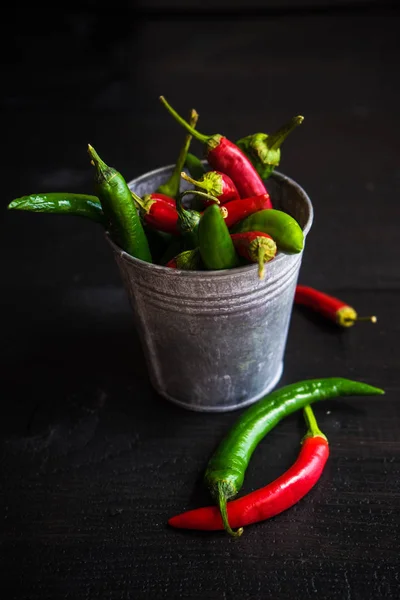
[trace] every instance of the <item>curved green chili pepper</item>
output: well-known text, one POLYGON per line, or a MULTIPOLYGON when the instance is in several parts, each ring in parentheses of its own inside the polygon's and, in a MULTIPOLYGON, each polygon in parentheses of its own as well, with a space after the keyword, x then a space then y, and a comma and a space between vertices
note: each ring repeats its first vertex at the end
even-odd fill
POLYGON ((188 153, 186 158, 185 165, 189 172, 192 178, 196 180, 201 178, 206 172, 206 170, 202 162, 199 158, 192 154, 188 153))
POLYGON ((218 205, 212 204, 206 208, 200 221, 199 228, 199 246, 201 257, 205 267, 210 270, 227 269, 233 268, 239 265, 239 261, 230 234, 218 205))
POLYGON ((95 188, 98 195, 105 215, 110 225, 110 232, 113 239, 123 250, 132 256, 151 263, 152 259, 147 239, 138 213, 132 198, 131 192, 123 176, 115 169, 108 166, 98 155, 93 147, 89 145, 88 151, 96 170, 95 177, 95 188))
POLYGON ((105 225, 105 217, 99 200, 96 196, 81 194, 55 192, 43 194, 34 194, 28 195, 15 199, 8 205, 8 209, 51 214, 64 214, 84 217, 105 225))
POLYGON ((242 486, 246 470, 252 455, 259 442, 285 417, 309 404, 322 400, 342 396, 360 396, 385 394, 383 390, 361 382, 335 377, 302 381, 286 386, 271 393, 245 411, 240 417, 228 434, 222 441, 209 461, 205 475, 205 482, 214 498, 219 506, 226 530, 233 535, 227 518, 226 501, 236 495, 242 486))
POLYGON ((236 142, 237 146, 244 152, 259 174, 264 180, 268 178, 276 167, 279 166, 281 154, 280 146, 292 130, 303 122, 304 116, 297 116, 292 118, 289 122, 282 126, 279 130, 272 134, 258 133, 244 137, 236 142))
POLYGON ((304 235, 302 229, 295 219, 288 214, 282 211, 274 209, 264 209, 248 216, 232 228, 232 233, 242 233, 250 231, 260 231, 266 233, 272 237, 278 246, 278 249, 288 253, 299 253, 303 249, 304 241, 304 235))
MULTIPOLYGON (((190 146, 192 138, 192 134, 188 134, 185 138, 184 144, 181 149, 174 169, 169 179, 166 183, 159 186, 156 191, 176 199, 180 190, 181 176, 181 172, 185 164, 187 158, 188 150, 190 146)), ((192 127, 196 126, 198 119, 198 114, 195 109, 192 109, 189 122, 192 127)))

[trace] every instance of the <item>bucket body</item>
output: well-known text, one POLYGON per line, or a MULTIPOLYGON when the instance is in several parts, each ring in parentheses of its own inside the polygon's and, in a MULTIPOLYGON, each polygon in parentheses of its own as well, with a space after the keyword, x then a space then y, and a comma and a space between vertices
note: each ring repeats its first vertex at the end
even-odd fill
MULTIPOLYGON (((291 255, 280 253, 265 268, 265 280, 259 280, 257 264, 221 271, 181 271, 147 263, 130 256, 110 241, 132 308, 135 321, 141 340, 152 385, 164 397, 188 409, 200 411, 230 411, 251 404, 273 389, 281 377, 285 348, 297 281, 303 252, 291 255)), ((266 184, 275 208, 285 211, 298 221, 306 236, 312 224, 313 210, 307 194, 297 183, 280 173, 274 172, 266 184)), ((153 191, 170 176, 173 166, 168 166, 145 174, 130 182, 128 186, 140 196, 153 191)))

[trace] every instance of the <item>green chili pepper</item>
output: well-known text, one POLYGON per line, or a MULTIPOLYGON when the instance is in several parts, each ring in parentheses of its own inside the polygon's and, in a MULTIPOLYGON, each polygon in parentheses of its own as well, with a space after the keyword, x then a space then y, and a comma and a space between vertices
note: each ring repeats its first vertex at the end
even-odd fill
POLYGON ((202 162, 199 158, 192 154, 188 153, 186 158, 185 165, 193 179, 200 179, 207 172, 202 162))
POLYGON ((288 214, 282 211, 274 209, 265 209, 254 213, 245 218, 232 229, 232 233, 242 233, 250 231, 261 231, 271 236, 277 244, 278 249, 288 253, 298 253, 303 249, 304 241, 304 237, 302 229, 295 219, 288 214))
POLYGON ((199 228, 199 246, 201 257, 205 267, 212 270, 225 269, 229 269, 238 266, 239 262, 230 234, 218 205, 212 204, 206 208, 200 221, 199 228))
POLYGON ((123 176, 116 170, 106 165, 93 148, 89 144, 88 151, 96 170, 95 177, 95 188, 98 195, 105 215, 110 225, 110 234, 114 241, 126 252, 132 256, 147 262, 152 262, 151 254, 146 236, 129 188, 123 176))
POLYGON ((105 217, 99 200, 96 196, 81 194, 53 192, 55 193, 38 194, 34 194, 21 197, 14 200, 8 205, 8 209, 19 210, 39 213, 60 214, 65 214, 84 217, 105 225, 105 217))
POLYGON ((325 378, 301 381, 284 387, 269 394, 245 411, 240 417, 228 434, 222 441, 209 461, 205 475, 205 482, 219 507, 226 531, 234 535, 241 535, 240 529, 236 534, 232 531, 228 522, 226 504, 227 500, 235 496, 242 487, 246 470, 252 455, 259 442, 285 417, 309 404, 322 400, 342 396, 352 396, 377 395, 384 394, 383 390, 364 383, 341 378, 325 378))
POLYGON ((277 165, 279 166, 281 154, 280 146, 292 130, 303 122, 304 116, 297 116, 292 118, 289 122, 282 126, 279 130, 272 134, 258 133, 244 137, 236 142, 237 146, 245 153, 263 180, 267 179, 271 174, 277 165))
POLYGON ((182 252, 171 259, 166 265, 167 267, 174 268, 182 270, 200 270, 202 265, 201 258, 198 247, 194 249, 188 250, 182 252))
POLYGON ((178 223, 178 227, 182 234, 184 241, 184 249, 187 250, 193 249, 199 246, 198 233, 198 229, 201 217, 201 213, 195 210, 187 209, 183 206, 182 200, 185 195, 192 194, 193 190, 187 190, 178 195, 176 206, 179 217, 178 223))
MULTIPOLYGON (((185 139, 184 145, 182 147, 175 166, 171 176, 167 182, 159 186, 156 191, 164 194, 173 198, 177 198, 180 190, 181 176, 181 172, 185 164, 187 158, 188 150, 190 146, 192 138, 192 134, 188 134, 185 139)), ((189 122, 193 128, 196 126, 198 118, 198 113, 193 109, 192 109, 189 122)))

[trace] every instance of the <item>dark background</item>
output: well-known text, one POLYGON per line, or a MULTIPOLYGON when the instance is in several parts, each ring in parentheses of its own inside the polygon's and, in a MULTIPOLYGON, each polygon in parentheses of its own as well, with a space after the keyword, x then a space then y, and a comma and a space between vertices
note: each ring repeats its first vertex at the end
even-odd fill
MULTIPOLYGON (((330 598, 334 599, 399 598, 400 423, 399 394, 399 230, 400 154, 399 14, 395 3, 330 1, 168 2, 154 1, 137 4, 81 2, 78 9, 14 6, 3 20, 1 40, 1 221, 0 225, 1 339, 1 531, 0 584, 6 599, 183 598, 330 598), (15 197, 39 191, 92 192, 92 173, 86 151, 88 141, 129 180, 143 172, 174 161, 184 134, 157 101, 162 93, 183 113, 193 106, 200 112, 199 131, 220 132, 234 140, 255 131, 272 131, 295 114, 304 114, 305 122, 284 145, 280 169, 302 184, 314 202, 315 216, 299 280, 341 297, 363 314, 377 313, 378 322, 343 331, 295 308, 289 334, 282 385, 305 378, 336 375, 358 379, 386 388, 386 397, 333 400, 317 407, 316 415, 331 444, 331 458, 317 487, 295 507, 270 521, 247 528, 239 541, 220 534, 184 533, 167 528, 166 520, 175 513, 210 502, 200 480, 210 453, 240 413, 217 415, 190 413, 163 400, 150 387, 118 272, 100 226, 74 218, 6 212, 6 205, 15 197)), ((282 422, 259 447, 248 470, 243 493, 266 484, 295 460, 303 427, 299 414, 282 422)))

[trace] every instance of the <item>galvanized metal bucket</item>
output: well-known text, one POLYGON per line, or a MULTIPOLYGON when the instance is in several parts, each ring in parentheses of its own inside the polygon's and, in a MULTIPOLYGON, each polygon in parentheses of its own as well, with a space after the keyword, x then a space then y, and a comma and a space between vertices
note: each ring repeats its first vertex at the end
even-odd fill
MULTIPOLYGON (((231 411, 253 403, 275 387, 283 372, 283 360, 296 285, 303 253, 292 255, 279 253, 274 260, 266 265, 266 278, 259 281, 256 264, 225 271, 181 271, 147 263, 130 256, 110 241, 131 304, 136 324, 140 335, 152 385, 161 395, 185 408, 200 411, 231 411)), ((313 220, 312 204, 304 190, 295 182, 282 174, 275 172, 266 184, 275 208, 283 210, 296 218, 306 235, 309 231, 313 220)), ((153 191, 171 175, 172 165, 145 174, 130 182, 128 186, 140 196, 153 191)))

